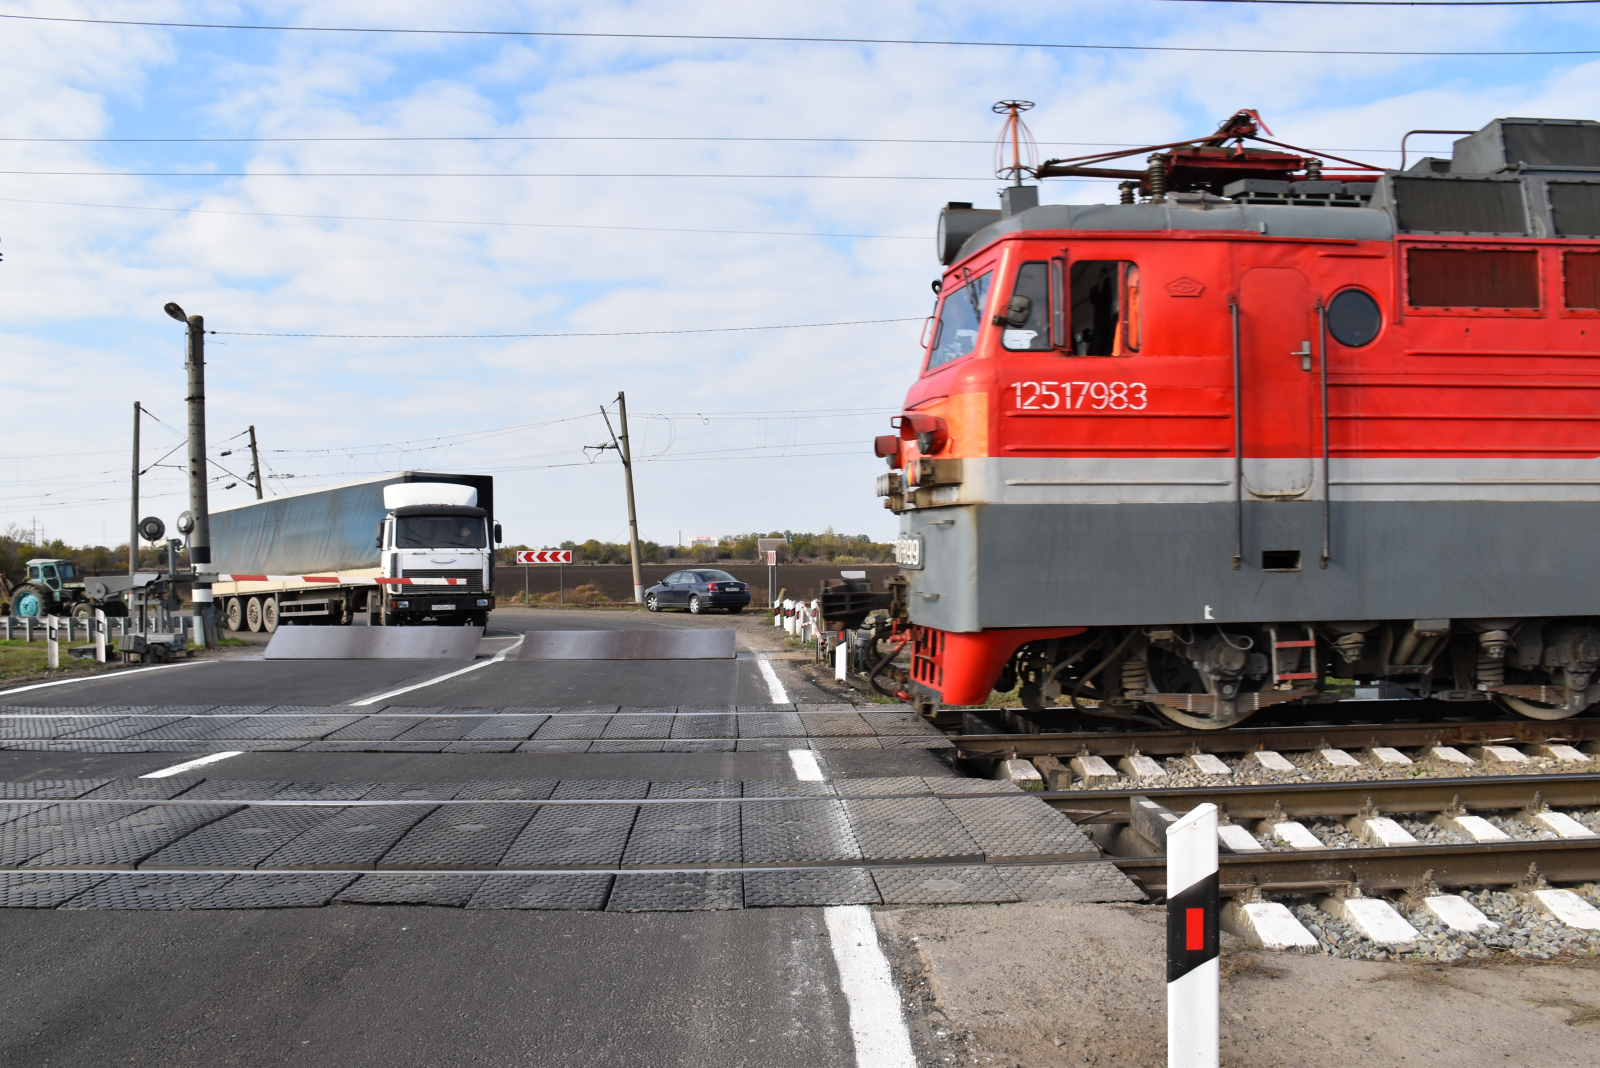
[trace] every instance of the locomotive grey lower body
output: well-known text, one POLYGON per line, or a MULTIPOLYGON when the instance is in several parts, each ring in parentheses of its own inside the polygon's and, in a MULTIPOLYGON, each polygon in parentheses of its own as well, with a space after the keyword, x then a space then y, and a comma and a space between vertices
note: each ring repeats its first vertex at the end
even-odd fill
POLYGON ((1118 478, 1087 479, 1067 461, 966 460, 959 496, 1000 498, 908 510, 901 516, 907 617, 915 625, 952 633, 1047 627, 1087 627, 1079 639, 1023 646, 1007 670, 1022 680, 1025 703, 1047 702, 1097 663, 1096 677, 1071 692, 1115 703, 1145 701, 1181 722, 1220 727, 1272 702, 1317 696, 1328 678, 1395 681, 1420 694, 1499 702, 1538 718, 1561 718, 1600 700, 1600 635, 1593 626, 1600 613, 1600 503, 1592 461, 1560 461, 1563 478, 1528 479, 1514 461, 1492 461, 1506 477, 1467 478, 1423 478, 1412 461, 1359 461, 1332 465, 1334 498, 1325 501, 1320 471, 1299 499, 1234 499, 1234 490, 1217 460, 1163 460, 1166 482, 1118 478), (1408 477, 1373 477, 1373 467, 1401 467, 1408 477), (1172 465, 1186 465, 1192 477, 1173 477, 1172 465), (1192 694, 1180 703, 1153 695, 1192 694))

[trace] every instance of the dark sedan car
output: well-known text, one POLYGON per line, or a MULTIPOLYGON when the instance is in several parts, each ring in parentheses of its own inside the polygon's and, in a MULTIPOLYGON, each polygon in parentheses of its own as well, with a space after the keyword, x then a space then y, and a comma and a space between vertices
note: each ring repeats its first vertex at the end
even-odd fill
POLYGON ((751 602, 750 587, 722 570, 696 569, 674 572, 646 591, 645 602, 647 609, 654 612, 668 607, 685 608, 692 613, 698 614, 714 608, 726 609, 730 613, 739 613, 751 602))

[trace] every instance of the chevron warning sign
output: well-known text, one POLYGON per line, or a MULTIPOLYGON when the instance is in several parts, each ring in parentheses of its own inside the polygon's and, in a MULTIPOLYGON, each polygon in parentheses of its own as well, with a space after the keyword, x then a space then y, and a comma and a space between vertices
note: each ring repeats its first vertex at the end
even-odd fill
POLYGON ((567 564, 572 562, 572 550, 566 550, 541 549, 542 550, 517 551, 516 556, 516 564, 567 564))

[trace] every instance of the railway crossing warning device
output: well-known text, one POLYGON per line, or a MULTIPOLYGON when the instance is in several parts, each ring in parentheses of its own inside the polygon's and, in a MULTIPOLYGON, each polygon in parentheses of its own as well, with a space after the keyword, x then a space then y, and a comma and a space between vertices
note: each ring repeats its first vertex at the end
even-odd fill
POLYGON ((1167 968, 1168 1068, 1218 1068, 1220 1063, 1219 946, 1218 928, 1220 897, 1217 836, 1218 810, 1212 803, 1201 804, 1165 828, 1167 864, 1167 968))
POLYGON ((524 566, 525 584, 525 604, 531 600, 528 566, 535 564, 554 564, 561 565, 558 574, 558 603, 564 604, 564 565, 572 563, 572 550, 540 549, 517 551, 516 562, 524 566))

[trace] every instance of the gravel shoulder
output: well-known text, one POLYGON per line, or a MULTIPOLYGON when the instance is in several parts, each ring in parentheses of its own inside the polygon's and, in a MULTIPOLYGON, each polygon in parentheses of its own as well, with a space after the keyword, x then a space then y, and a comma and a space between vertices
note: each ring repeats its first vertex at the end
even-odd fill
MULTIPOLYGON (((1039 903, 893 908, 876 913, 924 1062, 1048 1068, 1071 1065, 1145 1066, 1165 1063, 1165 911, 1161 906, 1039 903)), ((1501 957, 1491 964, 1375 963, 1326 956, 1260 953, 1223 934, 1222 1061, 1235 1068, 1349 1068, 1350 1063, 1417 1066, 1572 1066, 1600 1063, 1600 969, 1591 962, 1542 964, 1501 957)))

